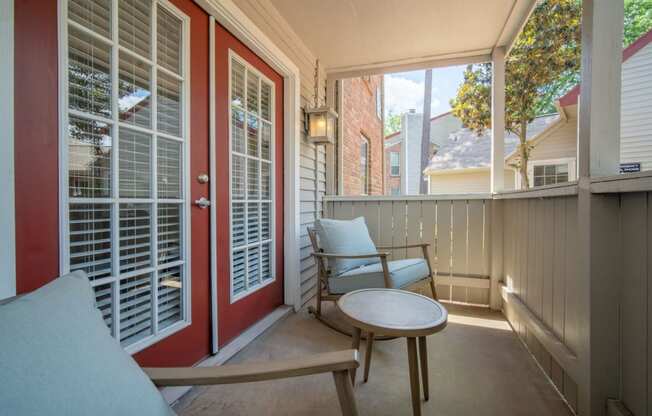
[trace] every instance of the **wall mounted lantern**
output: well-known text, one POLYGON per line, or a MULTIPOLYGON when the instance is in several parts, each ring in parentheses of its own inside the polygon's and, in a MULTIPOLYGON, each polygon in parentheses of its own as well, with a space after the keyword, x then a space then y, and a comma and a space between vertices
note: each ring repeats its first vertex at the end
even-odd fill
POLYGON ((337 122, 338 114, 328 106, 319 106, 319 60, 317 60, 315 68, 314 103, 314 107, 305 110, 305 123, 309 141, 314 144, 334 144, 336 140, 337 131, 337 122))

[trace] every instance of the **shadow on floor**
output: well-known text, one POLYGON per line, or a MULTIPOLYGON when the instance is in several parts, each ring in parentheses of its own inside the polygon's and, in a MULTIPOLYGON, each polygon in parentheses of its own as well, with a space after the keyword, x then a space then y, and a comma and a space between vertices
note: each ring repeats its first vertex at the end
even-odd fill
MULTIPOLYGON (((430 400, 423 403, 423 415, 452 416, 479 415, 513 416, 519 415, 563 416, 572 414, 517 338, 501 314, 487 309, 446 304, 449 311, 449 324, 445 330, 428 338, 430 386, 430 400)), ((276 415, 294 415, 327 416, 340 414, 333 381, 330 374, 291 379, 235 385, 193 388, 174 408, 182 416, 276 415)), ((405 338, 375 342, 369 382, 362 383, 359 370, 355 390, 360 415, 412 415, 405 338)), ((275 325, 232 359, 229 363, 254 362, 303 356, 313 353, 349 348, 351 340, 319 323, 303 309, 275 325)))

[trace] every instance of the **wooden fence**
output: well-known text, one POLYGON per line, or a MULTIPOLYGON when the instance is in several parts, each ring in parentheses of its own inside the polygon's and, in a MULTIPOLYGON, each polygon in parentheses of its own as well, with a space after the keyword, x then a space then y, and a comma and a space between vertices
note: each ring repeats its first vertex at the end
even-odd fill
MULTIPOLYGON (((418 242, 430 243, 430 260, 436 272, 437 289, 440 298, 452 301, 475 304, 488 305, 490 300, 491 216, 491 201, 484 196, 439 197, 424 196, 420 197, 324 197, 324 216, 328 218, 343 219, 350 219, 362 216, 366 221, 372 240, 379 246, 401 245, 418 242)), ((392 260, 422 256, 420 249, 403 249, 392 252, 392 260)))

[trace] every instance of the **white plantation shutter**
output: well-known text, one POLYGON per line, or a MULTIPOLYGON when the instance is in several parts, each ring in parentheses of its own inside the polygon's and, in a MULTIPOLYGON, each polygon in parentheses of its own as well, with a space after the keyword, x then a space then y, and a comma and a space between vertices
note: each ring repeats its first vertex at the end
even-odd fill
MULTIPOLYGON (((187 226, 184 154, 186 150, 184 111, 186 86, 184 56, 184 17, 166 1, 164 5, 155 0, 67 0, 67 36, 63 37, 62 51, 66 59, 67 73, 61 74, 68 96, 67 131, 64 143, 66 165, 63 173, 68 190, 64 198, 66 206, 66 266, 71 270, 85 270, 95 290, 96 304, 113 335, 127 348, 136 351, 159 339, 188 320, 186 232, 187 226), (111 21, 115 11, 118 22, 111 21)), ((246 165, 242 163, 242 192, 245 193, 246 165)))
POLYGON ((147 57, 151 56, 151 18, 152 8, 151 1, 135 0, 119 0, 119 41, 120 45, 141 56, 147 57))
POLYGON ((274 163, 273 152, 273 84, 233 53, 230 65, 230 91, 231 115, 230 119, 231 177, 231 280, 232 300, 236 300, 262 287, 264 283, 274 281, 273 236, 274 219, 273 212, 274 163))

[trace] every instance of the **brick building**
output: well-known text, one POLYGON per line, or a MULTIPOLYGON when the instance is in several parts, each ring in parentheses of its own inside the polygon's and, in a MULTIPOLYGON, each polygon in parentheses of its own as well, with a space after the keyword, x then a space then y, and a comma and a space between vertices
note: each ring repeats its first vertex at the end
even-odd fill
POLYGON ((340 112, 342 119, 342 149, 341 162, 342 182, 341 194, 346 195, 382 195, 384 191, 383 144, 383 109, 384 105, 383 88, 383 75, 346 79, 341 82, 342 106, 340 112))

